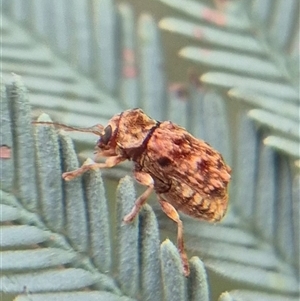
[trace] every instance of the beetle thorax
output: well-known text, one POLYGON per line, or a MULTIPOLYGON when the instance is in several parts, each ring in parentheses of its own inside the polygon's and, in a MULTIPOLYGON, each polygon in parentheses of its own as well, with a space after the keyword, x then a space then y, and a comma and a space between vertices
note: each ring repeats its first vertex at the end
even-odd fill
POLYGON ((120 117, 117 132, 116 140, 119 147, 126 151, 130 151, 131 150, 140 148, 144 146, 147 140, 151 134, 153 128, 157 127, 157 121, 150 118, 144 113, 139 109, 132 110, 128 110, 123 113, 120 117))

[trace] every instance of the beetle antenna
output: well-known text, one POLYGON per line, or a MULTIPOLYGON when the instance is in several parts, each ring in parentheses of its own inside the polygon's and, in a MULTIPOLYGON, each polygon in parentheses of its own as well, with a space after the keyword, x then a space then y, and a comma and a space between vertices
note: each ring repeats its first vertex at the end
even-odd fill
POLYGON ((34 121, 33 120, 32 124, 49 125, 49 126, 52 125, 56 127, 57 128, 62 129, 68 131, 74 131, 81 132, 92 133, 96 135, 100 136, 104 128, 105 127, 99 124, 98 124, 91 127, 85 128, 74 127, 59 123, 55 122, 34 121))

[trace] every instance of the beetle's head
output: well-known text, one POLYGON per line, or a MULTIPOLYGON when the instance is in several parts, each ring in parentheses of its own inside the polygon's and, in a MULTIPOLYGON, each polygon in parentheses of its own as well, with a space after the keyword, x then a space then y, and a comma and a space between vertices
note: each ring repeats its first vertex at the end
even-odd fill
POLYGON ((106 127, 103 127, 102 131, 99 134, 99 138, 97 142, 96 149, 97 153, 100 150, 102 156, 111 156, 116 155, 116 150, 117 142, 116 142, 118 126, 120 118, 120 115, 114 115, 110 120, 106 127))
POLYGON ((116 134, 119 121, 121 115, 114 115, 110 120, 107 126, 105 128, 103 125, 99 124, 86 128, 82 128, 70 126, 63 124, 55 122, 33 121, 32 123, 34 124, 54 126, 58 128, 62 129, 66 131, 73 131, 78 132, 91 133, 96 135, 101 138, 99 138, 96 145, 96 151, 99 155, 108 156, 116 155, 115 151, 116 145, 116 134))

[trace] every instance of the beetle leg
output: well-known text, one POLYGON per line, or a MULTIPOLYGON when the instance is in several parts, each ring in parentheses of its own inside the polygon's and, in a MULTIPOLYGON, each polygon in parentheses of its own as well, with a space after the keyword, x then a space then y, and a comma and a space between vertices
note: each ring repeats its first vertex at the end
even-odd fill
POLYGON ((145 203, 153 190, 154 186, 154 183, 152 177, 148 174, 144 172, 138 171, 134 171, 134 176, 137 181, 138 182, 143 185, 148 186, 148 187, 140 197, 138 197, 130 213, 125 216, 123 220, 124 222, 128 223, 132 221, 136 216, 139 212, 141 208, 145 203))
POLYGON ((94 169, 109 168, 114 166, 127 159, 121 156, 114 156, 106 159, 107 160, 103 163, 96 163, 90 159, 87 159, 80 168, 77 169, 72 171, 63 173, 62 176, 64 180, 69 181, 81 175, 87 171, 90 170, 94 169))
POLYGON ((159 198, 159 202, 164 213, 177 224, 177 242, 179 253, 181 257, 184 272, 185 276, 188 276, 190 272, 189 268, 188 259, 187 255, 184 248, 183 231, 183 224, 176 209, 169 203, 159 198))

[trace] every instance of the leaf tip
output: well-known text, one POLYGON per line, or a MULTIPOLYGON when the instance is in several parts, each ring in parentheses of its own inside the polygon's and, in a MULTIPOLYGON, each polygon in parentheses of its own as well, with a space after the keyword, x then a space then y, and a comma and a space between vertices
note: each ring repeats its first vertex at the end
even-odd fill
POLYGON ((52 122, 52 121, 49 115, 45 113, 43 113, 38 117, 37 121, 40 122, 52 122))

